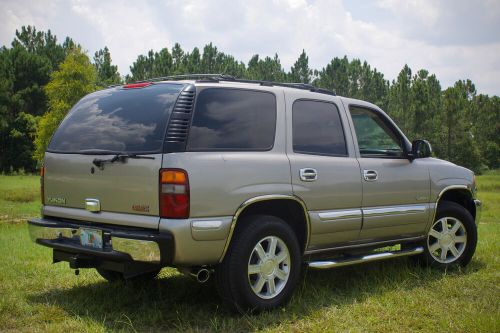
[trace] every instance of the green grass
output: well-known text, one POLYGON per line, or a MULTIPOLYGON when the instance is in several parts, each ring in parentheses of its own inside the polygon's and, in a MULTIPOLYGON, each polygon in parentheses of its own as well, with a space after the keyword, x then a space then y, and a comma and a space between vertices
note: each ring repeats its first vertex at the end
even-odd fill
POLYGON ((10 176, 0 175, 0 223, 14 223, 23 222, 29 217, 39 215, 40 207, 40 195, 39 176, 10 176))
POLYGON ((466 269, 443 272, 415 266, 407 258, 324 271, 306 271, 290 304, 283 308, 253 316, 242 316, 231 313, 223 306, 216 293, 212 282, 202 286, 172 269, 162 270, 160 279, 142 285, 108 284, 92 270, 81 270, 80 276, 75 276, 65 263, 51 265, 51 250, 34 244, 29 239, 26 224, 18 221, 24 217, 38 214, 38 196, 18 192, 36 193, 38 189, 38 176, 0 176, 0 215, 4 216, 0 225, 0 331, 55 332, 86 331, 96 332, 109 331, 149 331, 168 330, 191 331, 273 331, 282 332, 297 331, 329 332, 336 331, 363 332, 500 332, 500 190, 500 172, 496 171, 478 177, 480 196, 484 204, 483 218, 479 227, 479 244, 473 260, 466 269), (26 203, 26 198, 35 199, 26 203))

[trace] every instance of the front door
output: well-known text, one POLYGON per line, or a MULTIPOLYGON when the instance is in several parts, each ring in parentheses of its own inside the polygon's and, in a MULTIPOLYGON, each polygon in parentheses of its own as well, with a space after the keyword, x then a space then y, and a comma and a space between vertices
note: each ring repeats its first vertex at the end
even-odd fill
POLYGON ((359 153, 359 163, 361 170, 363 194, 362 206, 363 216, 363 223, 359 241, 371 241, 418 236, 423 234, 429 218, 430 181, 428 169, 422 161, 416 160, 410 161, 407 157, 405 139, 386 115, 379 111, 363 107, 350 105, 349 109, 356 136, 359 153))

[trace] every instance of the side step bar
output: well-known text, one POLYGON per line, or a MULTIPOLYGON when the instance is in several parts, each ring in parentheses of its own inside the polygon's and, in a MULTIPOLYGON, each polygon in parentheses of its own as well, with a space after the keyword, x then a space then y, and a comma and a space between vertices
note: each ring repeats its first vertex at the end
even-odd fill
POLYGON ((397 251, 375 253, 362 256, 356 256, 342 259, 335 261, 314 261, 308 262, 308 266, 312 268, 319 269, 326 269, 369 262, 387 259, 399 257, 404 256, 408 256, 420 254, 424 251, 423 247, 419 246, 419 247, 397 251))

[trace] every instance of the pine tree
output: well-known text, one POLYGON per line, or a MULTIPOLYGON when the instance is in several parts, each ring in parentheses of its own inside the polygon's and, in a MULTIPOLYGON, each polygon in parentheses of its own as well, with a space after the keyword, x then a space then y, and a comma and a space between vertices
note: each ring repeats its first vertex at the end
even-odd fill
POLYGON ((289 81, 293 82, 306 83, 311 83, 313 71, 309 67, 309 59, 304 50, 303 50, 299 57, 292 67, 289 75, 287 76, 289 81))
POLYGON ((405 65, 399 74, 396 81, 393 81, 389 90, 388 105, 388 113, 407 136, 411 138, 413 136, 410 132, 412 119, 409 115, 409 109, 412 102, 411 85, 412 72, 408 65, 405 65))
POLYGON ((97 74, 97 85, 103 87, 115 84, 121 83, 121 78, 117 66, 113 65, 112 64, 111 56, 108 48, 105 45, 104 49, 95 52, 94 59, 94 64, 97 74))

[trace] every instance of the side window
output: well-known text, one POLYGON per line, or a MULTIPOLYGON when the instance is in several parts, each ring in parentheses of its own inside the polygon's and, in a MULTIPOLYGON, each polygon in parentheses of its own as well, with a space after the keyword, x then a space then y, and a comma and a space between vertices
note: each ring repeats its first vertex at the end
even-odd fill
POLYGON ((269 150, 273 147, 275 134, 276 120, 276 100, 274 94, 266 92, 236 89, 216 88, 209 88, 201 91, 198 96, 188 142, 188 150, 194 151, 235 150, 252 150, 256 151, 269 150))
POLYGON ((292 115, 293 137, 293 152, 309 154, 337 156, 347 156, 347 151, 344 133, 338 109, 333 103, 307 100, 298 100, 293 104, 292 115))
POLYGON ((403 157, 404 155, 402 140, 394 130, 384 122, 384 120, 380 115, 373 111, 365 108, 350 106, 350 112, 354 125, 361 157, 403 157))

